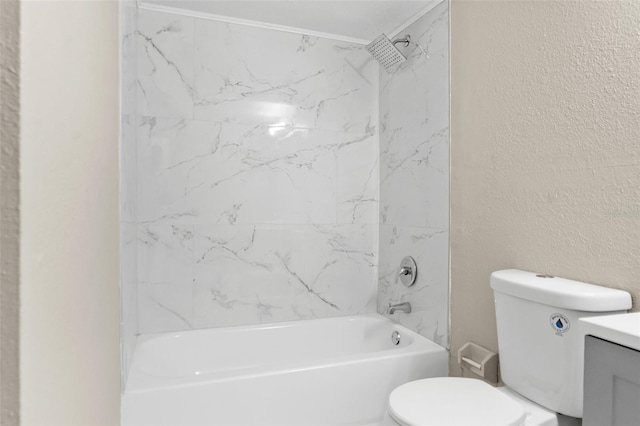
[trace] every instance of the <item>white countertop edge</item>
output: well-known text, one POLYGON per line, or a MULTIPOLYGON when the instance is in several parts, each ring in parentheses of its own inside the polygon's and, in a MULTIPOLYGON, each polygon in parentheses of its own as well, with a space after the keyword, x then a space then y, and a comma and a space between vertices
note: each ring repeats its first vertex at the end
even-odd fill
POLYGON ((602 316, 579 319, 585 333, 589 335, 640 351, 640 312, 602 316))

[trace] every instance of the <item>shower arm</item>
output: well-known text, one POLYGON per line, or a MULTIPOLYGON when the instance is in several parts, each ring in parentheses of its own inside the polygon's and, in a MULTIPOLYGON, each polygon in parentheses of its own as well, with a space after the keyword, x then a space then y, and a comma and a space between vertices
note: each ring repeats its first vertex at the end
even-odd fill
POLYGON ((408 47, 411 41, 411 38, 409 34, 407 34, 402 38, 398 38, 392 41, 392 43, 394 46, 399 43, 405 43, 405 47, 408 47))
MULTIPOLYGON (((394 46, 398 43, 405 43, 405 47, 408 47, 411 42, 411 37, 408 33, 404 38, 398 38, 392 41, 392 43, 394 46)), ((429 60, 430 56, 426 50, 419 44, 416 43, 416 46, 418 46, 422 52, 426 57, 429 60)))

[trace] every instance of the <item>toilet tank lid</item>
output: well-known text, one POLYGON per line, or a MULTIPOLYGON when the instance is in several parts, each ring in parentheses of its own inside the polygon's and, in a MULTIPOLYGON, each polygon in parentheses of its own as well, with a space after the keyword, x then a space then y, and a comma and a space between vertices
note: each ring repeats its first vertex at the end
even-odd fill
POLYGON ((492 290, 546 305, 579 311, 594 312, 607 312, 631 309, 631 297, 628 292, 572 280, 514 269, 496 271, 491 274, 490 283, 492 290))

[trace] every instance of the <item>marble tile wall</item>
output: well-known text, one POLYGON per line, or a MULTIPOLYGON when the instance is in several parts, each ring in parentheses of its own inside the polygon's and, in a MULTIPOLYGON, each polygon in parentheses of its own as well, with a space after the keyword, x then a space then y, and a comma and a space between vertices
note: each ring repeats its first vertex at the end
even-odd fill
POLYGON ((391 74, 380 70, 380 215, 378 311, 385 314, 389 303, 410 302, 413 308, 412 314, 394 313, 394 319, 443 346, 448 347, 449 195, 449 53, 448 2, 442 2, 402 32, 410 34, 416 45, 409 46, 409 59, 391 74), (396 279, 401 259, 407 255, 413 256, 418 266, 418 279, 412 287, 406 288, 396 279))
POLYGON ((121 366, 122 376, 121 385, 125 385, 138 333, 137 300, 137 285, 136 192, 136 79, 136 49, 135 36, 137 17, 137 10, 135 2, 122 1, 120 12, 120 26, 121 88, 120 99, 121 103, 120 168, 120 258, 121 320, 121 366))
POLYGON ((138 29, 135 33, 137 56, 137 115, 135 123, 137 285, 139 329, 141 333, 258 323, 374 312, 376 308, 378 248, 379 145, 377 130, 378 68, 362 45, 139 9, 138 29))

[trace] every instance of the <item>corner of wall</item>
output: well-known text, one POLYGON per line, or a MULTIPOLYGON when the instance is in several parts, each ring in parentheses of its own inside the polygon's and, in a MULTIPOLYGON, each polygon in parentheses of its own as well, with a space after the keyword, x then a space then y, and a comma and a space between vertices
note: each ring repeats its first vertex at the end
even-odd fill
POLYGON ((19 342, 20 226, 20 183, 19 179, 20 155, 20 95, 20 8, 18 0, 6 0, 0 2, 0 198, 2 202, 0 209, 0 380, 0 425, 16 425, 20 423, 19 414, 20 405, 19 396, 20 381, 19 370, 19 342))
POLYGON ((20 421, 24 424, 118 424, 120 420, 119 295, 118 222, 118 43, 118 1, 20 1, 20 223, 20 421))

